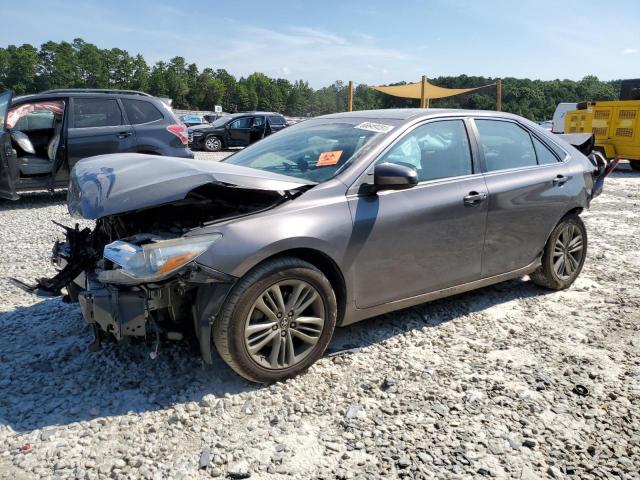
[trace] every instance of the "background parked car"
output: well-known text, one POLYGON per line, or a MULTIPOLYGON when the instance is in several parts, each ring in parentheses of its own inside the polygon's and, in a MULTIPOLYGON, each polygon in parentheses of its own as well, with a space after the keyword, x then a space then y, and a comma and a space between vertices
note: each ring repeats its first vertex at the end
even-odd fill
POLYGON ((180 120, 181 122, 188 127, 204 124, 211 123, 202 115, 191 114, 181 115, 180 120))
POLYGON ((189 128, 189 147, 195 150, 217 151, 230 147, 247 146, 261 139, 286 127, 287 123, 285 119, 281 114, 270 112, 243 112, 224 116, 209 125, 200 125, 189 128))
POLYGON ((67 186, 71 168, 82 158, 109 153, 134 152, 192 158, 193 154, 187 147, 187 128, 179 122, 168 106, 160 99, 141 92, 128 91, 67 89, 69 90, 52 90, 33 95, 18 97, 12 100, 12 94, 9 90, 0 94, 0 117, 2 124, 0 139, 0 198, 18 199, 17 191, 67 186))

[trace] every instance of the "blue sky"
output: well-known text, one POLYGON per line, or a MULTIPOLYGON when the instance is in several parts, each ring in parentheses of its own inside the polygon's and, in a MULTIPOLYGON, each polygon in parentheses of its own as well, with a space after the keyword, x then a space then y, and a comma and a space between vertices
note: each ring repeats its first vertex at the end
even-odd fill
POLYGON ((307 2, 287 0, 192 1, 134 0, 70 2, 22 0, 3 10, 3 27, 0 31, 0 46, 28 43, 38 46, 48 40, 62 41, 80 37, 103 48, 119 47, 134 53, 142 53, 149 63, 179 55, 202 67, 225 68, 235 76, 244 76, 255 71, 292 80, 303 78, 317 88, 339 79, 371 84, 418 80, 423 73, 431 77, 462 74, 501 77, 511 76, 547 79, 562 78, 579 79, 588 74, 596 74, 600 79, 640 78, 640 0, 556 1, 389 0, 385 1, 316 0, 307 2))

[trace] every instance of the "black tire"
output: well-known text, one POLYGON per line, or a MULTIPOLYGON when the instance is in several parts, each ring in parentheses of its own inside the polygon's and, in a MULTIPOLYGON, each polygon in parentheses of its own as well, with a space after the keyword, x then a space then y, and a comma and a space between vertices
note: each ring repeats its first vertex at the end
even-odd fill
POLYGON ((632 170, 639 171, 640 171, 640 161, 630 161, 629 163, 632 170))
POLYGON ((213 340, 219 354, 234 371, 250 381, 261 383, 271 383, 293 377, 303 372, 322 356, 332 337, 337 317, 337 304, 335 294, 329 281, 321 271, 308 262, 292 257, 284 257, 265 262, 247 273, 232 289, 213 325, 213 340), (275 369, 267 368, 255 360, 249 352, 245 338, 245 331, 249 316, 254 308, 254 304, 266 290, 280 282, 301 281, 313 287, 321 300, 324 316, 324 324, 315 345, 309 347, 305 357, 291 366, 275 369))
POLYGON ((220 138, 214 135, 210 135, 205 138, 205 140, 203 144, 204 150, 211 152, 216 152, 221 150, 223 146, 222 141, 220 138))
MULTIPOLYGON (((587 252, 587 234, 585 226, 580 217, 576 214, 571 214, 564 217, 554 229, 551 234, 544 249, 541 266, 534 272, 530 276, 532 281, 536 284, 545 288, 556 290, 562 290, 570 287, 579 275, 583 267, 587 252), (571 228, 575 229, 574 232, 579 232, 582 240, 582 248, 580 256, 578 261, 571 255, 573 269, 569 274, 565 271, 565 275, 560 274, 554 265, 559 259, 559 255, 554 262, 554 256, 558 250, 558 242, 563 243, 561 235, 571 228)), ((567 262, 567 254, 565 253, 564 261, 567 262)))

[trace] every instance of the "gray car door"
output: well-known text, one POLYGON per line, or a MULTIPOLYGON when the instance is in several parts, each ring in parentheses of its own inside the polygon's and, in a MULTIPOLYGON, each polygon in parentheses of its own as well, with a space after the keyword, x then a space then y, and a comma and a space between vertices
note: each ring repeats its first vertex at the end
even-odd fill
POLYGON ((376 163, 389 162, 411 166, 418 171, 419 184, 407 190, 382 191, 375 194, 355 193, 349 195, 349 204, 353 219, 353 235, 349 254, 353 259, 356 304, 358 308, 366 308, 477 280, 481 277, 481 263, 487 208, 487 191, 483 177, 473 160, 471 143, 464 119, 433 121, 419 125, 405 134, 380 156, 376 163))
POLYGON ((486 184, 489 194, 488 214, 483 263, 483 278, 523 268, 533 262, 542 251, 550 232, 565 213, 570 199, 576 193, 574 188, 579 182, 566 172, 566 163, 542 141, 518 123, 510 120, 486 119, 475 119, 481 153, 484 163, 486 184))
POLYGON ((122 153, 136 151, 136 139, 133 127, 126 123, 118 100, 114 98, 96 97, 76 97, 71 100, 71 120, 67 135, 67 157, 70 169, 81 159, 91 156, 114 153, 122 153))

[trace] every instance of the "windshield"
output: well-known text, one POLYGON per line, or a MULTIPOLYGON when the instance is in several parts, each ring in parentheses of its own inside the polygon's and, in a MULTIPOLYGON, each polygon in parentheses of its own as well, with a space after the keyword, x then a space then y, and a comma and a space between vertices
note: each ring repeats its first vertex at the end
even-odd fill
POLYGON ((232 117, 228 116, 222 116, 211 123, 210 125, 216 127, 220 127, 225 125, 232 117))
POLYGON ((292 127, 286 128, 237 153, 224 161, 229 163, 304 179, 318 183, 328 180, 348 166, 358 153, 375 138, 393 129, 394 125, 366 122, 361 119, 346 119, 322 119, 310 120, 292 127))

